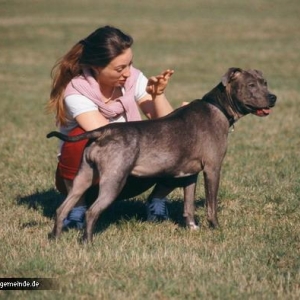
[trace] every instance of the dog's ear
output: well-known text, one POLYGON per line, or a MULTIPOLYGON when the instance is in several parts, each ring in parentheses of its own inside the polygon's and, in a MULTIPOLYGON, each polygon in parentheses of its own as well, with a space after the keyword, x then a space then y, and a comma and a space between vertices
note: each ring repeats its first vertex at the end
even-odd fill
POLYGON ((230 68, 228 70, 223 76, 221 80, 223 85, 226 86, 227 86, 227 84, 233 80, 238 76, 239 76, 242 71, 242 69, 234 67, 230 68))
POLYGON ((254 69, 255 74, 256 73, 261 77, 263 77, 263 75, 262 71, 254 69))

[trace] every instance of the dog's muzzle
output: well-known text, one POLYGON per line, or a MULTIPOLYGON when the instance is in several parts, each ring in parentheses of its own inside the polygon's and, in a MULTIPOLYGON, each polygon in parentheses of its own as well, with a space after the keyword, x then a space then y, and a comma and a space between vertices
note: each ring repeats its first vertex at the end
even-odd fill
POLYGON ((271 109, 270 108, 274 107, 277 99, 276 95, 272 94, 269 94, 268 97, 269 103, 268 107, 256 109, 252 113, 258 116, 262 117, 267 116, 271 113, 271 109))

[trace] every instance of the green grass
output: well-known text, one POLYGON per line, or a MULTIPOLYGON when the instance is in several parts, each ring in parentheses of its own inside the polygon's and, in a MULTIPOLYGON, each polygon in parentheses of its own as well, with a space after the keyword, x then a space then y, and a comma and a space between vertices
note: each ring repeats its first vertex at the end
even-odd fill
POLYGON ((0 291, 0 298, 11 299, 256 299, 300 299, 300 215, 299 211, 300 183, 300 117, 299 113, 300 93, 299 79, 300 67, 300 6, 297 0, 256 0, 248 2, 235 0, 145 1, 92 1, 0 0, 0 88, 1 92, 0 145, 0 200, 1 204, 0 219, 0 277, 28 277, 55 278, 58 284, 55 291, 0 291), (114 203, 98 221, 93 245, 84 246, 78 243, 79 232, 66 232, 58 242, 49 241, 47 237, 53 226, 53 214, 62 199, 54 188, 57 142, 45 138, 46 134, 55 128, 53 116, 44 114, 44 107, 50 91, 50 72, 54 62, 77 41, 98 27, 107 24, 116 25, 135 37, 134 52, 134 64, 148 76, 156 74, 169 67, 175 70, 166 94, 175 108, 182 102, 198 98, 215 86, 229 67, 255 68, 263 71, 268 80, 270 88, 278 97, 278 104, 268 118, 248 116, 238 122, 229 138, 229 149, 223 165, 219 197, 219 218, 222 230, 210 231, 205 221, 203 180, 200 175, 197 193, 197 217, 201 224, 199 232, 191 232, 182 227, 182 190, 171 193, 169 206, 172 220, 161 224, 145 223, 145 195, 135 199, 114 203))

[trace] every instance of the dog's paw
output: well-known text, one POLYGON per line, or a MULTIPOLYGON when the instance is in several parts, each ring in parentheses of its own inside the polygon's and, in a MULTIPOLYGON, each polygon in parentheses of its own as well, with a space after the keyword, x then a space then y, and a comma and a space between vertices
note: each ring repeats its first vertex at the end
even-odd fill
POLYGON ((56 233, 53 233, 53 231, 49 233, 48 234, 48 240, 56 240, 57 238, 58 237, 54 234, 56 233))
POLYGON ((188 225, 189 229, 194 231, 195 230, 199 230, 199 226, 194 223, 195 222, 190 222, 188 225))

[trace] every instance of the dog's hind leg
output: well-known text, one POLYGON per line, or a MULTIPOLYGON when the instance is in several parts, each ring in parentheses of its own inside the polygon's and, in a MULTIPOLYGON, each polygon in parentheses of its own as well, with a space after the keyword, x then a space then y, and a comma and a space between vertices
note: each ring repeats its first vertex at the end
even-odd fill
POLYGON ((99 183, 99 193, 98 197, 92 206, 87 210, 86 215, 86 224, 84 233, 83 237, 83 241, 88 242, 92 242, 92 238, 93 230, 95 224, 99 216, 117 197, 124 186, 129 173, 129 171, 122 170, 121 167, 115 171, 104 174, 106 172, 102 172, 99 183))
POLYGON ((58 238, 62 231, 63 225, 63 221, 67 216, 70 211, 76 204, 84 193, 91 185, 93 180, 94 172, 93 168, 87 163, 83 163, 78 173, 73 182, 73 185, 67 197, 60 207, 56 210, 56 217, 54 227, 52 233, 52 237, 58 238))

